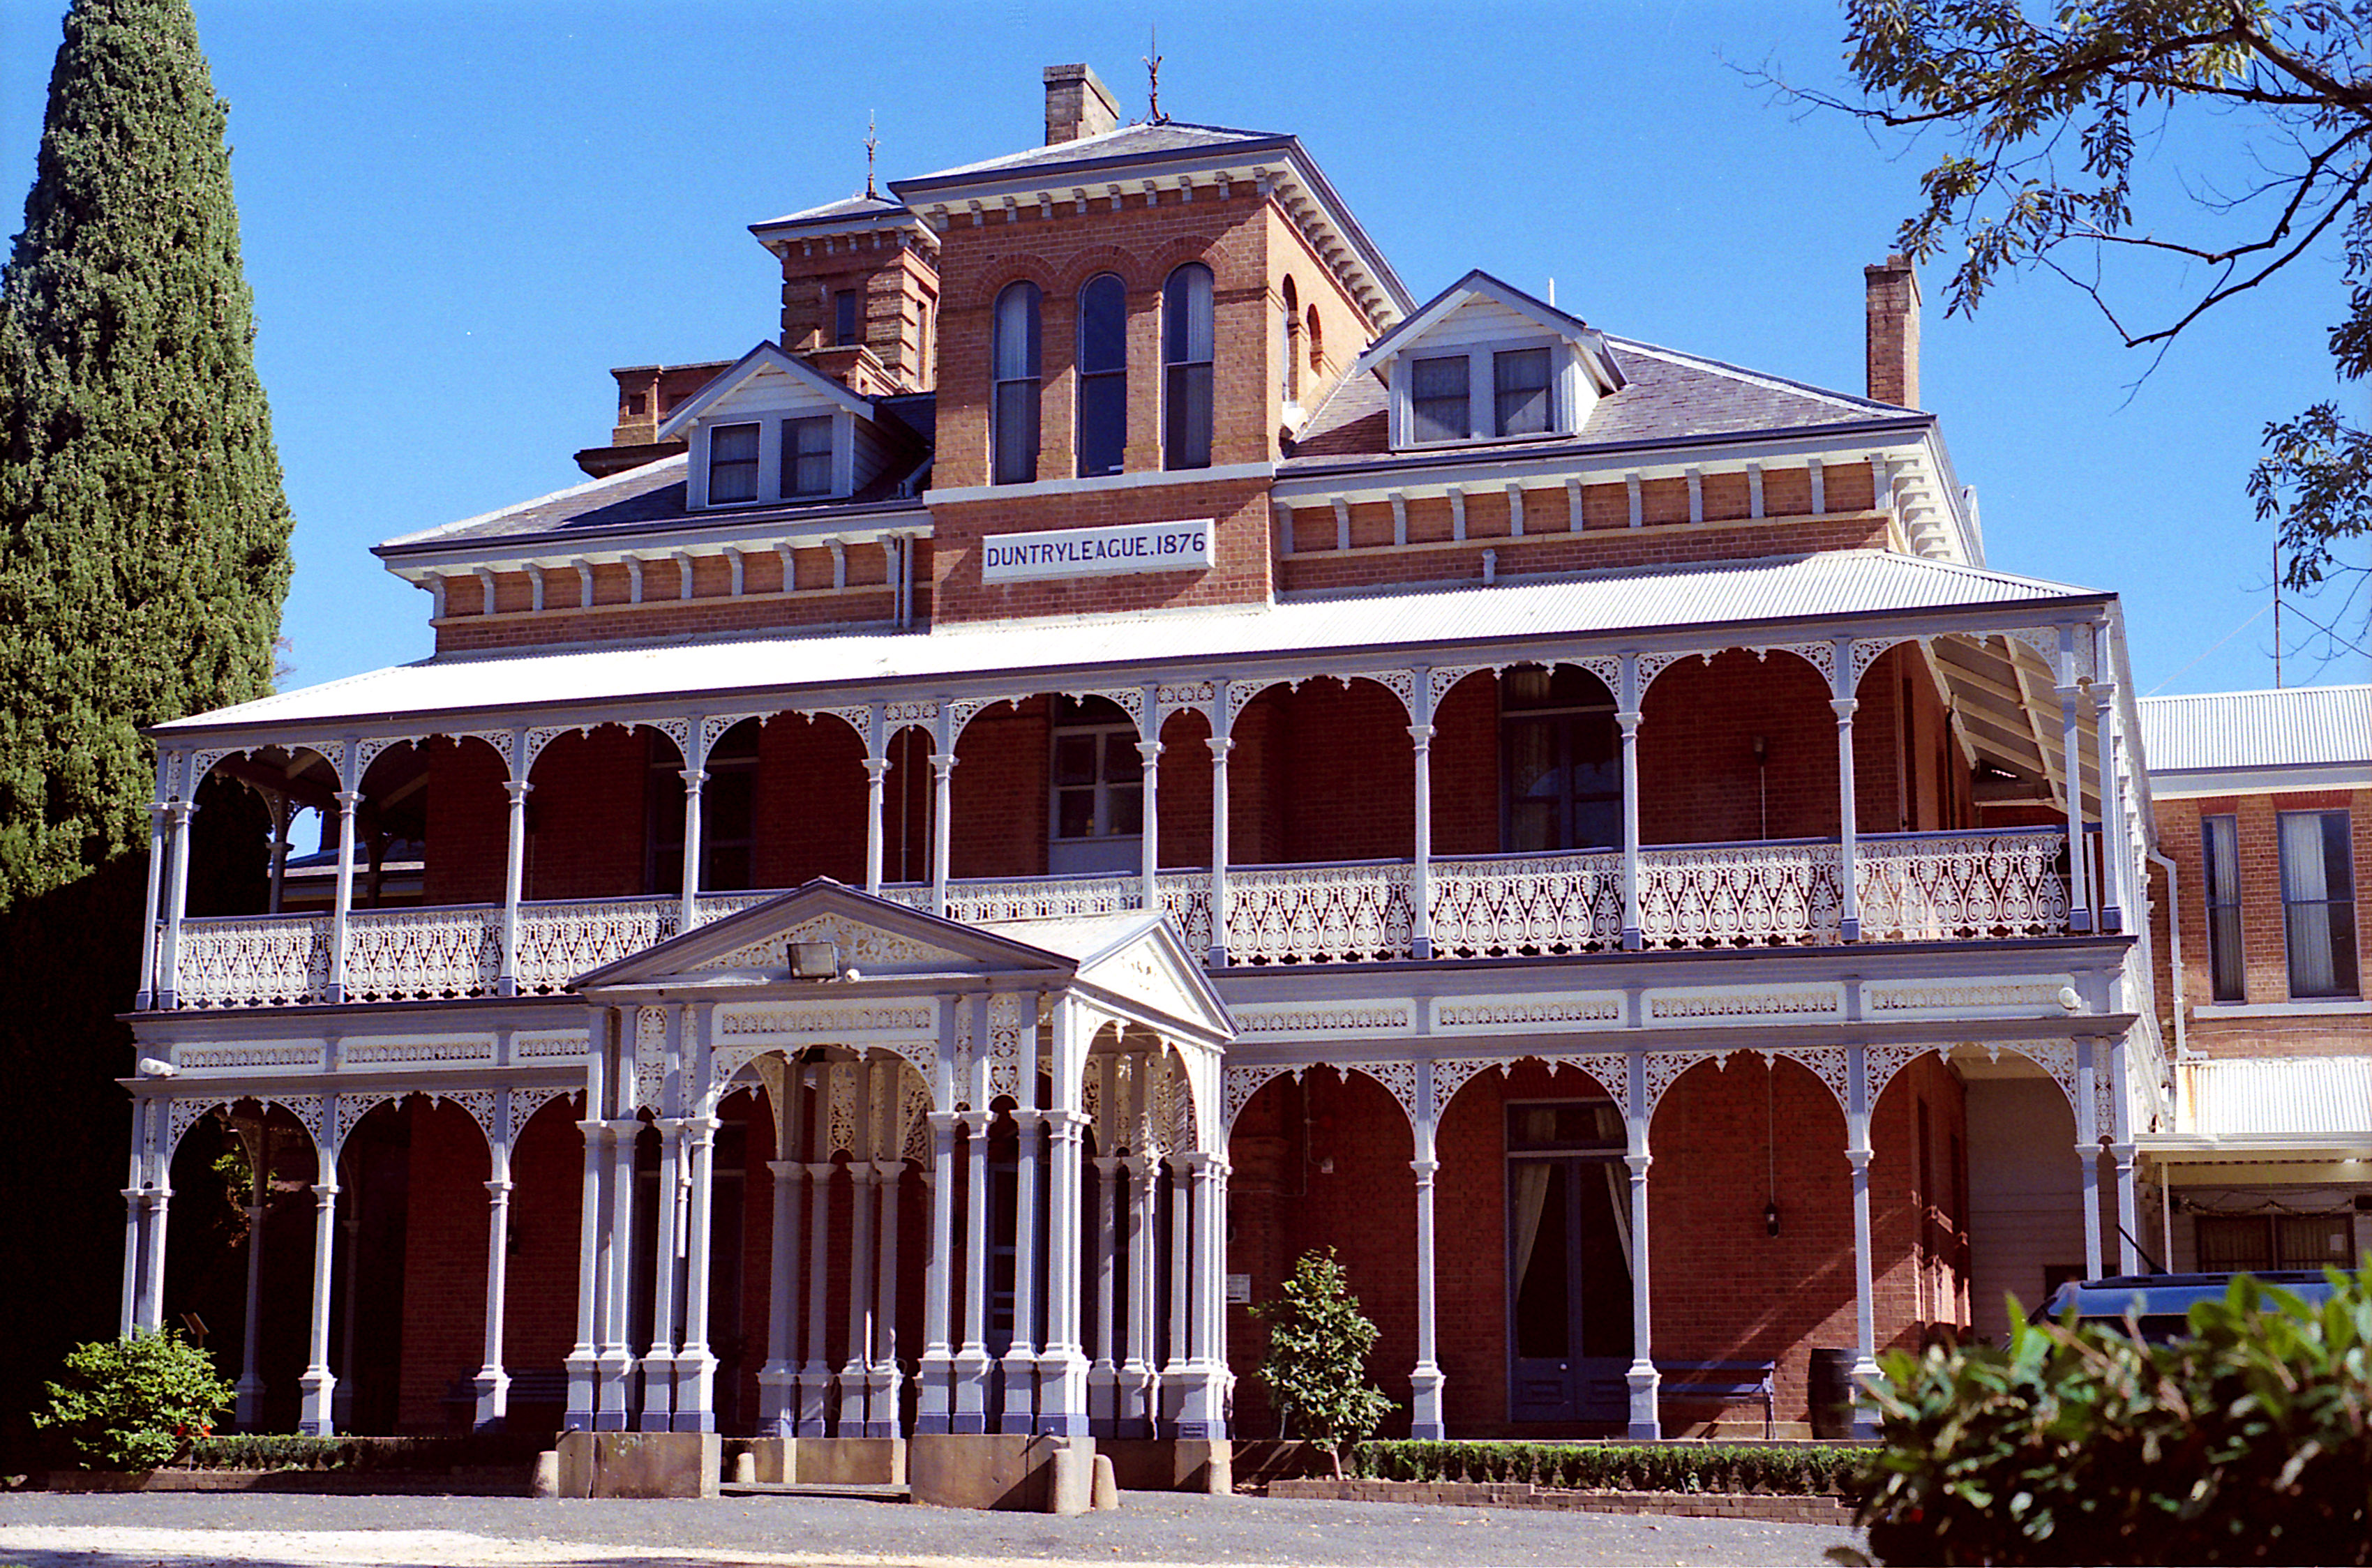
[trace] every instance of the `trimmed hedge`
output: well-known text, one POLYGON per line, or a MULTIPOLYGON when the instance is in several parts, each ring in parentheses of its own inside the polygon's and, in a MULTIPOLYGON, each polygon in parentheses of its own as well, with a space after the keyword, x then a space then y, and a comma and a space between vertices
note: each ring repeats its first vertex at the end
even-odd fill
POLYGON ((1353 1478, 1419 1481, 1523 1482, 1555 1489, 1838 1496, 1857 1497, 1875 1450, 1865 1447, 1834 1446, 1657 1445, 1398 1440, 1363 1442, 1348 1450, 1346 1470, 1353 1478))
POLYGON ((537 1451, 550 1444, 530 1434, 490 1434, 467 1436, 373 1437, 241 1434, 218 1435, 195 1440, 180 1465, 195 1469, 294 1470, 355 1472, 443 1472, 460 1468, 531 1462, 537 1451))

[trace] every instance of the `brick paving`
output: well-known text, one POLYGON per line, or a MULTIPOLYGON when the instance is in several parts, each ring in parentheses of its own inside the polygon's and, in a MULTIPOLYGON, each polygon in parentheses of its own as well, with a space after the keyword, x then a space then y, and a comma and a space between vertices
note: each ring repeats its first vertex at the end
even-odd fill
POLYGON ((1730 1518, 1661 1517, 1531 1510, 1125 1493, 1122 1509, 1074 1518, 966 1512, 826 1499, 736 1498, 709 1502, 558 1502, 512 1498, 198 1493, 76 1494, 15 1492, 0 1496, 0 1564, 9 1568, 175 1568, 205 1562, 275 1568, 622 1568, 633 1565, 957 1565, 1089 1562, 1122 1568, 1132 1564, 1291 1564, 1459 1568, 1486 1564, 1823 1564, 1828 1548, 1861 1544, 1848 1528, 1730 1518))

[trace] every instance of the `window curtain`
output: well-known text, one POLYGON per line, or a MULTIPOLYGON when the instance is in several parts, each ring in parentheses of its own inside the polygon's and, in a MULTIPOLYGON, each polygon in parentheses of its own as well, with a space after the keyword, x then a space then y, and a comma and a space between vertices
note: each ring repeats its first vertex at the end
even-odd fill
POLYGON ((1620 1242, 1622 1257, 1627 1279, 1634 1274, 1633 1229, 1627 1179, 1627 1166, 1610 1161, 1601 1164, 1608 1187, 1615 1230, 1620 1242))
POLYGON ((1517 1237, 1514 1277, 1519 1292, 1526 1279, 1538 1238, 1551 1172, 1550 1161, 1529 1160, 1515 1164, 1517 1237))
POLYGON ((2279 818, 2279 840, 2291 989, 2294 995, 2330 995, 2338 989, 2333 956, 2331 915, 2326 869, 2324 817, 2318 813, 2285 813, 2279 818))
POLYGON ((2236 818, 2226 816, 2206 818, 2203 826, 2210 966, 2213 999, 2219 1001, 2241 1001, 2245 995, 2245 975, 2238 889, 2236 818))

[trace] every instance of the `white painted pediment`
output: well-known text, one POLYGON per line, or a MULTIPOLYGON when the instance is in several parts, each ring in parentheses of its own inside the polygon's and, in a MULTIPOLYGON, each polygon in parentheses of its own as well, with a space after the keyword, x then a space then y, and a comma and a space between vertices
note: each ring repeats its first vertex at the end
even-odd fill
POLYGON ((657 440, 669 440, 687 436, 695 425, 730 415, 745 416, 758 412, 789 414, 843 410, 860 417, 871 417, 871 402, 772 343, 761 343, 668 415, 656 433, 657 440))
POLYGON ((1165 923, 1158 923, 1079 967, 1080 980, 1133 1002, 1148 1013, 1197 1026, 1224 1039, 1232 1038, 1236 1028, 1227 1008, 1165 923))

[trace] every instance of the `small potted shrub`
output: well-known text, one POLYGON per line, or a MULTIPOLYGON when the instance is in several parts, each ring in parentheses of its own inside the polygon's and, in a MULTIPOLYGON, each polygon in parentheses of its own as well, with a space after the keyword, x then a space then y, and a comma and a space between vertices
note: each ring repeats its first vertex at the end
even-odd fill
POLYGON ((211 1434, 213 1423, 234 1404, 234 1388, 217 1371, 206 1353, 169 1330, 84 1343, 68 1353, 61 1379, 45 1386, 51 1407, 32 1418, 37 1427, 55 1434, 87 1469, 145 1471, 172 1463, 199 1437, 211 1434))

